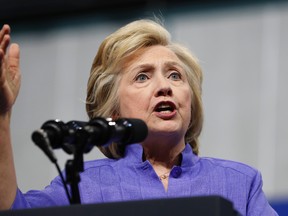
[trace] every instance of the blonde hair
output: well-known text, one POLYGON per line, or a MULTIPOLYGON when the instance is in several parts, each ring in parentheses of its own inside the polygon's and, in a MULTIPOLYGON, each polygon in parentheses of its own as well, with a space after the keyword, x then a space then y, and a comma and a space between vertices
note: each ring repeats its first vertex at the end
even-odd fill
MULTIPOLYGON (((198 60, 183 46, 171 42, 170 35, 168 31, 160 24, 151 20, 139 20, 128 24, 107 37, 100 46, 97 54, 93 62, 87 87, 86 111, 90 119, 101 116, 105 118, 117 115, 119 110, 119 99, 117 93, 117 89, 121 76, 121 72, 125 59, 133 54, 140 49, 156 45, 161 45, 166 47, 173 51, 184 64, 186 66, 186 70, 188 81, 192 91, 191 118, 189 126, 185 136, 185 141, 191 145, 194 153, 198 155, 199 147, 198 138, 201 132, 203 123, 203 113, 201 93, 202 73, 198 60)), ((103 154, 110 158, 119 158, 123 156, 124 152, 124 146, 113 144, 106 147, 99 147, 103 154)))

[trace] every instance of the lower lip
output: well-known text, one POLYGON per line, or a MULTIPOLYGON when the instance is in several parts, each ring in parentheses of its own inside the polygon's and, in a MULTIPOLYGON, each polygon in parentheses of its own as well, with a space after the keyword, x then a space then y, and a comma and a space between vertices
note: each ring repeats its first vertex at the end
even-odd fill
POLYGON ((174 116, 175 118, 176 113, 177 113, 175 109, 173 112, 155 112, 155 115, 160 118, 164 120, 169 120, 173 118, 174 116))

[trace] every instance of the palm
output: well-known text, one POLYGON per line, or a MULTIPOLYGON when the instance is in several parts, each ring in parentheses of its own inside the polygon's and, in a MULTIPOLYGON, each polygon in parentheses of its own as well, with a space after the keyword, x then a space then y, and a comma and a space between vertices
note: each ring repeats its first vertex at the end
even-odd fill
POLYGON ((10 35, 9 37, 10 30, 8 26, 4 26, 0 33, 0 114, 8 113, 11 109, 17 97, 19 91, 21 79, 20 80, 19 59, 19 48, 17 44, 12 44, 8 51, 7 49, 10 39, 10 35))

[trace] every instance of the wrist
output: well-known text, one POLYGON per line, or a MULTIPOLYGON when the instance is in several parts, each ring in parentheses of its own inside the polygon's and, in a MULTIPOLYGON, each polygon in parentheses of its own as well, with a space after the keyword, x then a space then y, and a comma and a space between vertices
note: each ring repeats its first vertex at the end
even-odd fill
POLYGON ((3 127, 8 126, 9 128, 10 124, 11 116, 11 111, 8 112, 4 113, 1 113, 0 116, 0 128, 3 129, 3 127))

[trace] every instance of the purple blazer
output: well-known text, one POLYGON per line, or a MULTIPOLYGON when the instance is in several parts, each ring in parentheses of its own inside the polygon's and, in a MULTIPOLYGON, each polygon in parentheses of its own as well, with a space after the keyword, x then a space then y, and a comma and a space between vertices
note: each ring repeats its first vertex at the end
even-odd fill
MULTIPOLYGON (((134 144, 126 147, 125 156, 119 160, 109 159, 103 159, 85 162, 85 170, 81 174, 81 181, 79 185, 79 189, 82 203, 97 203, 134 200, 156 199, 213 195, 219 195, 233 202, 234 208, 244 216, 268 216, 277 215, 268 202, 262 189, 262 178, 260 172, 251 167, 241 163, 226 160, 204 157, 199 157, 192 152, 192 149, 188 143, 182 153, 182 159, 181 166, 174 166, 169 177, 169 183, 167 193, 148 160, 144 161, 142 159, 143 147, 139 144, 134 144)), ((58 176, 43 190, 38 191, 32 190, 24 194, 18 189, 17 194, 11 209, 53 206, 69 205, 60 177, 58 176)))

